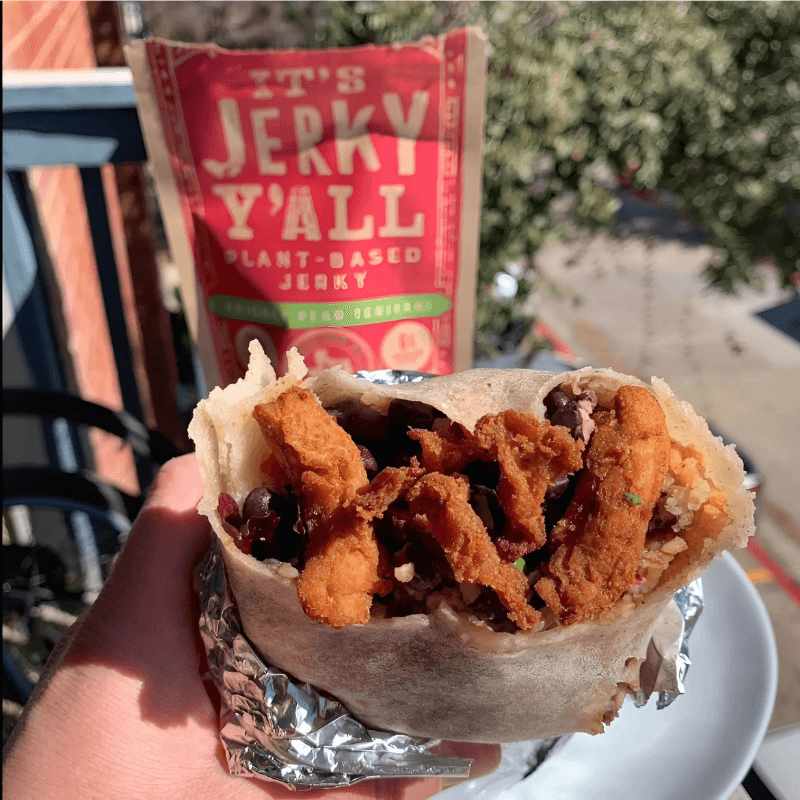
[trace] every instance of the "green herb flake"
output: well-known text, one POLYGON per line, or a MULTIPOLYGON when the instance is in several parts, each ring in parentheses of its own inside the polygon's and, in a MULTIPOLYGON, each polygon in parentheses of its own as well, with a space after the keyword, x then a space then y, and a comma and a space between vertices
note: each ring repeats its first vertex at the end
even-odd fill
POLYGON ((628 492, 624 492, 624 496, 626 500, 628 500, 631 504, 635 505, 639 505, 642 503, 641 499, 637 494, 628 492))
POLYGON ((514 565, 520 572, 524 572, 525 564, 525 560, 523 557, 519 557, 514 563, 514 565))

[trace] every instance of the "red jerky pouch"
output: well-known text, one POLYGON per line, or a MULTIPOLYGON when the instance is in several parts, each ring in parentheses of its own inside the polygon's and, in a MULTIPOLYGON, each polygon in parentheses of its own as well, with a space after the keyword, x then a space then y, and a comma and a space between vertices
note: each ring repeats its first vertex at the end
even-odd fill
POLYGON ((296 347, 313 373, 339 363, 349 370, 392 368, 445 374, 471 367, 477 261, 485 84, 485 39, 478 29, 461 29, 413 43, 323 50, 271 51, 228 51, 212 45, 185 45, 152 39, 125 47, 134 78, 142 125, 173 259, 178 266, 187 320, 210 386, 229 384, 245 374, 250 340, 257 339, 281 372, 289 348, 296 347))

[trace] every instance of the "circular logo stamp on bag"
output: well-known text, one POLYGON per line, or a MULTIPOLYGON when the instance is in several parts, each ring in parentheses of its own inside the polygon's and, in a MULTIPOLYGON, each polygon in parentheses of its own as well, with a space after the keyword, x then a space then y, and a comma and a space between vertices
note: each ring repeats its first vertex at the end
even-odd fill
POLYGON ((381 358, 387 368, 410 370, 421 370, 429 362, 434 350, 434 342, 430 331, 422 323, 411 321, 406 321, 394 325, 383 338, 380 347, 381 358))
MULTIPOLYGON (((371 370, 376 368, 376 361, 374 352, 366 340, 349 329, 319 328, 309 330, 297 337, 290 340, 289 347, 295 346, 302 356, 311 376, 331 367, 339 365, 349 372, 354 373, 360 370, 371 370)), ((284 370, 286 360, 284 355, 284 370)))

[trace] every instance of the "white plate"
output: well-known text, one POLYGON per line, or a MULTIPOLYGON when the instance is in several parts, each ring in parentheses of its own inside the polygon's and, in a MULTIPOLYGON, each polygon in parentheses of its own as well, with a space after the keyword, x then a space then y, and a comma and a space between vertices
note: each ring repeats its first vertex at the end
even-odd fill
POLYGON ((770 620, 758 593, 734 558, 727 553, 711 565, 703 577, 705 607, 690 638, 691 665, 686 680, 686 693, 665 709, 657 711, 653 697, 645 708, 637 709, 629 699, 618 717, 602 735, 575 734, 531 776, 502 792, 502 778, 496 777, 497 792, 479 791, 490 787, 493 777, 471 782, 442 793, 445 800, 493 796, 501 800, 599 800, 728 800, 750 768, 767 729, 772 713, 777 688, 777 653, 770 620))

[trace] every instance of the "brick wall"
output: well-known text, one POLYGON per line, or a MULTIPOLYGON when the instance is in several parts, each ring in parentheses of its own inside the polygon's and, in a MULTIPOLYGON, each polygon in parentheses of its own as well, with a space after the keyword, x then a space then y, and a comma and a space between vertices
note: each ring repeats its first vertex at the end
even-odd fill
MULTIPOLYGON (((69 356, 76 389, 83 398, 117 409, 123 408, 110 341, 79 175, 75 167, 30 170, 31 184, 55 274, 54 296, 59 303, 65 326, 63 348, 69 356)), ((3 36, 3 69, 82 69, 96 66, 85 2, 20 2, 11 0, 2 4, 3 36)), ((104 479, 134 493, 139 490, 132 455, 128 447, 121 447, 118 438, 93 430, 91 436, 96 471, 104 479)), ((112 212, 120 207, 112 173, 106 168, 105 182, 112 225, 118 243, 122 236, 119 219, 112 212)), ((131 282, 123 250, 117 245, 117 253, 122 259, 119 272, 128 316, 134 316, 131 282)), ((133 325, 133 346, 141 347, 133 325)))

